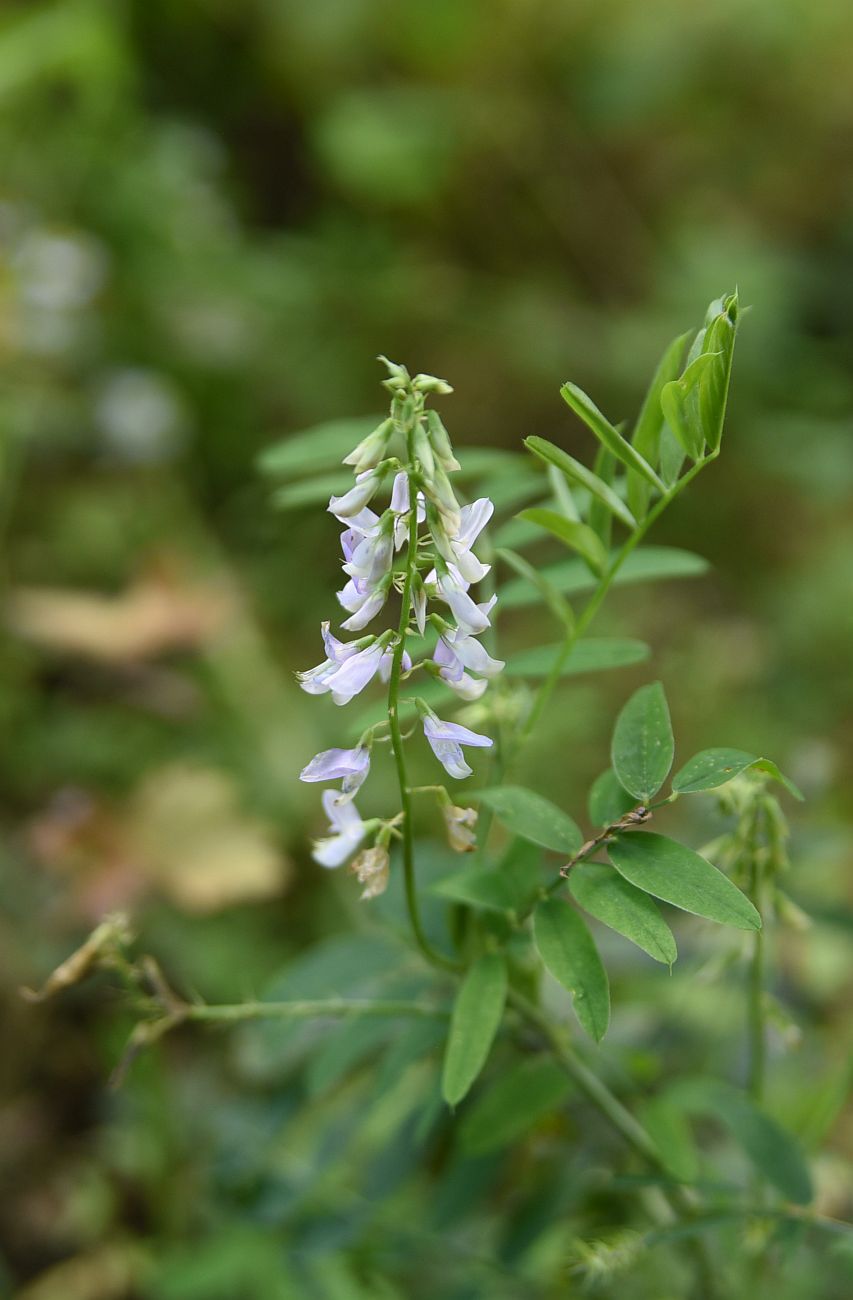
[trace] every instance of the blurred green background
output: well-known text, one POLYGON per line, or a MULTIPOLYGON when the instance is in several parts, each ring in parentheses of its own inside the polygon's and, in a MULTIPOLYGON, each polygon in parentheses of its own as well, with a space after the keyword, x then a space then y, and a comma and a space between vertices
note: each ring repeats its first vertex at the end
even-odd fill
MULTIPOLYGON (((725 743, 772 755, 808 793, 794 820, 792 893, 818 923, 777 947, 781 992, 799 1027, 779 1030, 775 1080, 789 1122, 829 1144, 818 1177, 825 1211, 844 1215, 853 1127, 841 1108, 848 1076, 851 906, 849 817, 853 759, 853 173, 851 169, 853 13, 847 0, 728 0, 702 7, 665 0, 313 0, 28 0, 0 11, 0 514, 4 616, 0 638, 3 1052, 0 1293, 36 1300, 467 1297, 565 1295, 564 1238, 613 1220, 613 1206, 567 1186, 550 1138, 576 1140, 577 1126, 548 1128, 514 1156, 457 1162, 445 1134, 398 1141, 406 1103, 374 1065, 345 1083, 335 1062, 304 1082, 286 1042, 186 1033, 140 1061, 118 1093, 104 1087, 131 1023, 107 980, 35 1009, 19 1001, 18 986, 39 983, 107 910, 124 907, 179 989, 223 1002, 254 994, 316 941, 332 943, 344 993, 366 950, 333 943, 349 933, 383 957, 350 884, 310 865, 305 842, 320 826, 317 793, 295 779, 308 756, 339 739, 340 714, 297 691, 292 673, 319 660, 318 622, 335 610, 337 531, 322 508, 276 513, 254 461, 265 446, 317 422, 381 410, 377 352, 449 379, 456 392, 441 408, 457 444, 512 447, 537 432, 589 457, 589 442, 558 397, 561 381, 575 379, 616 419, 633 416, 661 348, 734 283, 751 311, 742 320, 723 458, 674 506, 651 540, 698 550, 714 567, 704 579, 619 591, 597 628, 648 639, 654 664, 566 686, 523 777, 581 817, 588 783, 604 766, 613 711, 653 670, 669 688, 681 753, 725 743)), ((652 1083, 663 1062, 739 1075, 740 987, 673 981, 625 959, 621 1041, 637 1077, 652 1083)), ((548 632, 528 615, 507 620, 507 635, 523 646, 548 632)), ((679 1294, 652 1271, 629 1295, 679 1294)), ((697 843, 714 833, 710 812, 684 827, 697 843)), ((849 1295, 843 1276, 828 1272, 825 1295, 849 1295)), ((594 1159, 607 1169, 607 1139, 593 1132, 594 1159)), ((373 798, 386 812, 394 794, 381 778, 373 798)))

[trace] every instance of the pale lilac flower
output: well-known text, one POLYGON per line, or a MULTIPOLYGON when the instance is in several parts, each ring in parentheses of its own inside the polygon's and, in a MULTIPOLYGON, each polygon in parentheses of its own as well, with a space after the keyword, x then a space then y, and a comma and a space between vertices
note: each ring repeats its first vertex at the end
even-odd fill
POLYGON ((435 540, 439 550, 446 560, 457 568, 462 578, 468 583, 477 583, 489 572, 491 566, 484 564, 472 553, 471 548, 493 513, 494 505, 489 498, 481 498, 471 504, 461 508, 460 515, 460 525, 457 533, 449 535, 439 528, 436 533, 435 540))
MULTIPOLYGON (((506 662, 491 657, 479 641, 455 628, 445 633, 443 638, 448 648, 464 667, 487 678, 495 677, 503 670, 506 662)), ((477 607, 483 612, 483 605, 477 607)), ((490 610, 491 602, 485 612, 490 610)))
POLYGON ((329 690, 329 680, 344 662, 359 651, 358 646, 341 642, 329 632, 329 621, 321 623, 321 632, 327 657, 324 662, 311 669, 295 674, 302 689, 311 694, 322 694, 329 690))
POLYGON ((340 497, 331 496, 327 510, 340 519, 346 519, 358 515, 369 502, 378 488, 383 476, 379 468, 372 468, 356 476, 354 487, 340 497))
POLYGON ((334 703, 338 705, 345 705, 370 682, 378 670, 386 647, 380 640, 346 658, 332 675, 327 679, 325 688, 331 692, 334 703))
POLYGON ((470 775, 472 770, 465 761, 462 751, 461 745, 478 748, 487 748, 493 745, 492 739, 470 730, 459 724, 443 721, 433 714, 426 714, 423 719, 424 734, 436 757, 449 774, 457 779, 461 779, 470 775))
POLYGON ((342 865, 360 845, 367 830, 352 801, 342 800, 335 790, 325 790, 322 796, 323 807, 329 820, 329 835, 314 842, 312 857, 322 866, 332 868, 342 865))
POLYGON ((465 701, 479 700, 487 688, 488 683, 485 679, 477 681, 464 671, 464 665, 445 638, 440 637, 433 657, 435 662, 439 667, 439 675, 455 694, 465 701))
POLYGON ((351 578, 341 591, 337 593, 338 599, 342 606, 351 613, 351 617, 341 623, 342 628, 352 631, 361 630, 370 622, 383 607, 387 599, 390 586, 390 577, 377 585, 372 585, 360 578, 351 578))
POLYGON ((467 590, 469 583, 462 578, 458 571, 452 567, 438 579, 438 592, 451 608, 460 631, 465 635, 476 635, 486 630, 491 625, 486 612, 472 600, 467 590))
MULTIPOLYGON (((394 648, 390 646, 385 652, 380 662, 379 673, 381 681, 386 684, 389 681, 393 662, 394 648)), ((412 666, 412 659, 408 652, 404 650, 402 656, 401 663, 402 671, 407 672, 411 670, 412 666)))
POLYGON ((386 528, 381 526, 364 535, 351 528, 341 538, 346 563, 341 567, 347 575, 374 585, 390 572, 393 550, 393 545, 390 527, 386 528))
MULTIPOLYGON (((391 496, 390 509, 396 517, 394 527, 394 550, 400 550, 407 540, 408 534, 408 521, 406 517, 410 509, 410 496, 408 475, 402 471, 395 476, 391 496)), ((423 492, 418 492, 416 497, 417 511, 417 523, 423 523, 426 517, 426 506, 423 492)))
POLYGON ((342 779, 342 795, 353 796, 368 776, 370 765, 370 751, 366 746, 360 746, 349 750, 334 748, 318 753, 300 773, 300 780, 307 782, 320 782, 342 779))

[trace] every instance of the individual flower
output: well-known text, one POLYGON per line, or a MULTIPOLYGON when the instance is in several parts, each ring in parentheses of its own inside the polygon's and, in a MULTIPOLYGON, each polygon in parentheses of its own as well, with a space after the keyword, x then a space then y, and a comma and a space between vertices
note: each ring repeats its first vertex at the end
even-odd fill
POLYGON ((450 848, 456 852, 463 853, 475 850, 476 846, 476 836, 475 832, 478 816, 477 810, 473 808, 465 808, 456 806, 449 802, 441 801, 441 808, 450 848))
POLYGON ((358 578, 351 578, 337 596, 343 608, 350 612, 350 617, 342 622, 341 627, 350 631, 362 630, 376 615, 383 607, 387 599, 390 588, 390 574, 386 579, 375 585, 358 578))
POLYGON ((491 657, 480 642, 456 629, 451 628, 444 632, 439 639, 433 661, 441 665, 440 675, 449 683, 460 680, 465 668, 487 679, 498 675, 505 666, 505 662, 491 657))
POLYGON ((329 690, 329 681, 344 661, 358 652, 359 646, 341 642, 329 632, 330 623, 326 621, 321 624, 321 632, 327 657, 322 663, 311 669, 296 674, 299 684, 308 694, 322 694, 329 690))
POLYGON ((328 631, 328 623, 323 623, 322 628, 328 658, 320 665, 303 673, 297 674, 301 687, 309 693, 316 694, 331 692, 334 702, 339 705, 347 703, 367 685, 378 670, 387 646, 387 636, 373 641, 362 648, 337 641, 328 631))
MULTIPOLYGON (((476 635, 483 632, 491 625, 488 616, 488 612, 484 612, 483 606, 476 604, 468 593, 469 584, 454 567, 450 566, 447 572, 439 577, 437 583, 438 592, 450 607, 460 631, 465 635, 476 635)), ((495 600, 488 603, 490 609, 495 600)))
POLYGON ((370 584, 376 584, 390 572, 393 552, 392 525, 390 519, 387 524, 381 520, 367 532, 363 533, 354 528, 347 529, 341 539, 345 560, 343 571, 349 576, 370 584))
POLYGON ((430 712, 423 716, 423 727, 425 736, 435 755, 450 776, 460 779, 470 776, 472 770, 465 761, 461 747, 488 748, 493 744, 492 739, 477 733, 459 724, 443 721, 430 712))
POLYGON ((494 512, 494 506, 490 499, 485 497, 461 508, 459 531, 449 535, 440 527, 435 530, 434 539, 440 552, 448 563, 456 568, 462 579, 469 584, 479 582, 490 570, 491 566, 484 564, 473 555, 471 548, 494 512))
POLYGON ((350 864, 349 869, 365 887, 361 894, 361 900, 369 900, 379 896, 386 890, 389 878, 390 859, 388 851, 384 846, 377 845, 361 852, 350 864))
POLYGON ((389 418, 385 420, 362 440, 353 451, 344 458, 342 463, 353 466, 356 474, 375 467, 384 457, 387 444, 394 428, 394 420, 389 418))
MULTIPOLYGON (((394 530, 394 550, 400 550, 407 540, 408 534, 408 513, 410 509, 410 495, 408 473, 402 472, 396 475, 393 484, 390 505, 389 509, 395 517, 394 530)), ((426 509, 424 496, 422 492, 418 492, 416 497, 417 507, 417 523, 423 523, 426 517, 426 509)))
POLYGON ((333 868, 340 866, 352 855, 362 842, 368 829, 358 813, 353 802, 341 799, 335 790, 325 790, 322 796, 323 807, 330 823, 328 836, 314 842, 313 853, 314 860, 324 867, 333 868))
POLYGON ((300 779, 305 782, 319 782, 337 780, 342 780, 342 794, 346 796, 354 795, 367 777, 370 767, 370 750, 365 746, 360 745, 353 749, 334 748, 320 752, 301 770, 300 779))
POLYGON ((358 514, 370 501, 381 483, 383 476, 381 469, 377 467, 365 471, 357 475, 354 486, 344 495, 338 497, 332 496, 329 502, 328 510, 339 519, 347 519, 358 514))
POLYGON ((484 679, 480 680, 473 678, 465 672, 463 663, 455 654, 445 638, 440 636, 433 658, 439 669, 439 675, 448 687, 463 700, 472 701, 480 698, 487 688, 488 682, 484 679))
MULTIPOLYGON (((389 647, 385 652, 380 663, 379 671, 380 679, 384 684, 389 681, 393 663, 394 652, 393 647, 389 647)), ((412 659, 408 652, 404 650, 402 655, 401 662, 402 672, 409 672, 412 667, 412 659)))

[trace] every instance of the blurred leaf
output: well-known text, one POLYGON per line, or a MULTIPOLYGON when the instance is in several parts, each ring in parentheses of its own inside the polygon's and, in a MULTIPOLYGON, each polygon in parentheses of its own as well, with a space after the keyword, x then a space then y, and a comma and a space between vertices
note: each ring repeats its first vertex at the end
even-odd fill
POLYGON ((649 896, 637 889, 604 864, 582 863, 572 868, 569 877, 569 888, 575 899, 585 911, 638 946, 656 961, 671 966, 677 958, 677 949, 672 933, 649 896))
POLYGON ((549 898, 540 902, 534 912, 534 936, 537 949, 547 969, 562 986, 572 993, 574 1009, 580 1023, 595 1041, 599 1042, 606 1032, 610 1017, 610 996, 607 975, 589 930, 577 911, 561 899, 549 898))
POLYGON ((271 499, 273 506, 283 510, 297 509, 309 506, 327 505, 330 496, 343 494, 352 484, 352 478, 343 467, 339 472, 305 480, 277 489, 273 494, 271 499))
MULTIPOLYGON (((591 672, 615 669, 643 661, 649 657, 650 651, 646 643, 626 638, 590 638, 577 642, 572 648, 561 670, 561 676, 572 676, 591 672)), ((529 648, 512 655, 506 662, 506 674, 511 677, 539 678, 548 675, 561 648, 559 644, 529 648)))
POLYGON ((477 1099, 465 1116, 460 1127, 460 1143, 468 1153, 479 1155, 516 1142, 542 1119, 560 1107, 570 1090, 569 1080, 556 1064, 547 1059, 523 1061, 512 1067, 477 1099))
POLYGON ((560 390, 562 397, 571 408, 587 425, 607 450, 631 470, 642 477, 656 490, 663 493, 665 488, 653 469, 636 447, 624 439, 618 431, 607 419, 591 399, 575 384, 568 382, 560 390))
POLYGON ((641 803, 648 803, 661 786, 671 768, 674 754, 674 744, 668 706, 663 688, 659 682, 638 689, 619 713, 614 731, 612 745, 612 760, 613 768, 621 785, 641 803))
POLYGON ((496 551, 496 555, 513 569, 522 579, 531 584, 540 595, 557 620, 568 630, 573 626, 574 616, 571 607, 561 594, 539 570, 513 551, 505 548, 501 548, 496 551))
MULTIPOLYGON (((338 467, 342 461, 383 419, 382 414, 326 422, 292 434, 264 449, 257 458, 258 469, 265 475, 277 478, 313 474, 333 466, 338 467)), ((342 466, 339 473, 345 480, 348 470, 342 466)))
POLYGON ((673 1102, 665 1093, 647 1100, 641 1107, 639 1118, 655 1142, 669 1170, 677 1180, 694 1183, 700 1174, 699 1158, 688 1121, 682 1108, 673 1102))
POLYGON ((478 958, 467 972, 458 991, 453 1010, 442 1076, 442 1095, 449 1106, 455 1106, 464 1098, 485 1064, 502 1018, 507 988, 507 973, 505 961, 499 954, 488 953, 478 958))
POLYGON ((519 518, 546 530, 577 552, 586 560, 593 572, 602 575, 607 564, 607 553, 600 539, 592 529, 581 523, 577 523, 550 509, 538 508, 530 508, 520 513, 519 518))
POLYGON ((589 816, 594 825, 603 827, 613 824, 636 806, 636 801, 621 785, 612 769, 608 768, 596 778, 590 790, 588 802, 589 816))
POLYGON ((473 797, 490 807, 500 822, 515 834, 547 849, 570 855, 576 852, 583 842, 583 836, 574 821, 564 812, 542 796, 518 786, 503 787, 478 791, 473 797))
MULTIPOLYGON (((613 580, 614 586, 640 582, 701 576, 711 567, 704 558, 677 548, 651 547, 638 548, 626 558, 613 580)), ((584 563, 579 560, 569 559, 543 566, 539 572, 558 591, 565 595, 573 595, 594 590, 598 584, 584 563)), ((524 606, 533 603, 535 596, 525 581, 515 581, 501 585, 500 604, 502 609, 524 606)))
POLYGON ((441 879, 430 886, 430 892, 452 900, 488 910, 507 912, 512 910, 513 900, 506 881, 498 870, 473 868, 456 872, 441 879))
POLYGON ((608 844, 607 851, 614 866, 629 882, 638 888, 681 909, 720 923, 748 930, 761 929, 760 916, 748 898, 719 870, 691 849, 657 833, 649 832, 635 832, 627 835, 621 835, 608 844))
POLYGON ((363 1019, 335 1027, 329 1033, 326 1041, 310 1061, 305 1076, 308 1094, 314 1099, 335 1086, 387 1042, 389 1038, 396 1037, 400 1031, 397 1025, 363 1019))
POLYGON ((760 1173, 788 1199, 796 1204, 809 1204, 813 1195, 811 1179, 802 1151, 794 1138, 745 1094, 715 1079, 691 1079, 679 1082, 666 1091, 667 1100, 682 1107, 690 1113, 710 1114, 725 1124, 760 1173))
POLYGON ((525 439, 525 445, 536 455, 545 462, 556 466, 570 481, 575 482, 586 489, 632 531, 636 526, 636 521, 630 511, 613 489, 579 462, 558 447, 544 439, 533 436, 525 439))

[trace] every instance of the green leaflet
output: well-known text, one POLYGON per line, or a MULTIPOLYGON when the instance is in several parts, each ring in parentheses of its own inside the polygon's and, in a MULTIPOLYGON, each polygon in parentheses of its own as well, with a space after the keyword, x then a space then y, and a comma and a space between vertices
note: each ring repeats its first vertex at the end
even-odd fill
POLYGON ((636 806, 636 801, 620 784, 613 770, 609 768, 597 777, 590 790, 588 800, 588 810, 590 818, 594 825, 604 827, 614 823, 636 806))
POLYGON ((614 866, 623 877, 638 888, 681 909, 719 923, 747 930, 761 929, 761 918, 752 903, 723 873, 694 851, 662 835, 651 832, 634 832, 619 836, 608 844, 607 851, 614 866))
POLYGON ((540 846, 570 856, 583 845, 583 835, 571 817, 542 796, 519 786, 504 786, 477 792, 474 797, 491 808, 499 821, 516 835, 540 846))
MULTIPOLYGON (((585 638, 573 646, 563 665, 560 676, 572 676, 591 672, 615 669, 643 661, 649 657, 650 649, 644 642, 627 638, 585 638)), ((559 644, 533 647, 510 656, 506 663, 505 673, 510 677, 540 678, 548 675, 561 649, 559 644)))
POLYGON ((634 445, 628 442, 603 414, 591 399, 575 384, 568 382, 560 390, 562 397, 571 408, 587 425, 607 450, 630 469, 644 478, 654 488, 662 494, 666 488, 652 467, 634 445))
POLYGON ((548 464, 553 464, 565 474, 567 478, 585 488, 632 531, 636 526, 636 521, 628 508, 614 490, 583 465, 554 444, 539 437, 533 436, 525 439, 525 445, 536 455, 548 464))
POLYGON ((556 511, 547 508, 533 507, 520 512, 519 518, 546 530, 577 552, 587 562, 594 573, 601 576, 606 568, 608 557, 606 549, 598 535, 589 526, 567 518, 556 511))
MULTIPOLYGON (((668 346, 660 360, 644 400, 633 434, 632 441, 635 448, 652 467, 657 467, 660 455, 663 415, 660 402, 660 395, 664 385, 677 377, 689 334, 685 333, 676 338, 668 346)), ((638 519, 642 519, 647 512, 650 495, 650 486, 643 476, 634 472, 628 472, 627 497, 629 507, 638 519)))
POLYGON ((602 864, 582 863, 572 869, 569 875, 569 888, 575 899, 585 911, 638 946, 656 961, 671 966, 677 958, 677 947, 671 932, 651 898, 647 894, 636 888, 610 868, 602 864))
POLYGON ((608 978, 589 930, 577 911, 561 899, 549 897, 538 904, 534 913, 534 938, 537 949, 547 969, 561 985, 572 993, 575 1013, 584 1029, 597 1042, 602 1039, 608 1027, 610 1015, 610 999, 608 978))
POLYGON ((454 1004, 442 1075, 442 1094, 448 1105, 455 1106, 464 1098, 485 1064, 503 1015, 507 986, 507 971, 503 957, 490 953, 479 957, 470 968, 461 984, 454 1004))
MULTIPOLYGON (((704 558, 679 548, 647 546, 639 548, 627 557, 613 579, 614 586, 640 582, 695 577, 705 574, 710 566, 704 558)), ((598 583, 581 560, 570 558, 542 566, 538 571, 541 577, 547 580, 553 589, 565 595, 577 595, 594 590, 598 583)), ((533 603, 536 598, 527 581, 521 579, 502 584, 499 609, 519 607, 533 603)))
POLYGON ((614 731, 611 754, 613 768, 621 785, 640 802, 648 803, 663 783, 672 765, 674 754, 674 743, 667 701, 661 683, 654 683, 637 690, 619 714, 614 731))
POLYGON ((523 1061, 512 1067, 476 1099, 460 1125, 460 1139, 463 1149, 472 1155, 479 1155, 515 1142, 537 1123, 560 1106, 570 1090, 570 1081, 552 1060, 544 1058, 523 1061))
POLYGON ((755 756, 741 750, 722 748, 710 748, 695 755, 674 777, 672 783, 673 791, 680 794, 696 793, 718 788, 746 770, 753 769, 764 773, 781 783, 796 799, 803 800, 801 792, 779 769, 771 760, 755 756))

